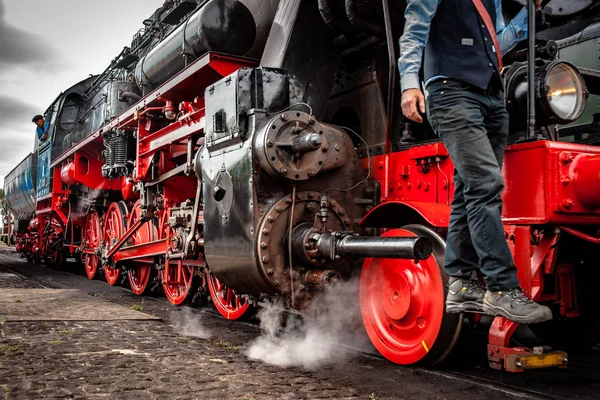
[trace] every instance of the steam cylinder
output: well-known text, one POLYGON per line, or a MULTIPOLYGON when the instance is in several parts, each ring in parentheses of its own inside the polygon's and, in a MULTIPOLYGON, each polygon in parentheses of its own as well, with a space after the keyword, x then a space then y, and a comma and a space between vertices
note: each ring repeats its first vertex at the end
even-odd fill
POLYGON ((153 89, 165 82, 184 68, 191 62, 209 51, 237 55, 243 55, 249 51, 255 41, 256 33, 255 21, 251 12, 244 4, 237 0, 210 0, 137 63, 135 71, 136 83, 142 88, 153 89))

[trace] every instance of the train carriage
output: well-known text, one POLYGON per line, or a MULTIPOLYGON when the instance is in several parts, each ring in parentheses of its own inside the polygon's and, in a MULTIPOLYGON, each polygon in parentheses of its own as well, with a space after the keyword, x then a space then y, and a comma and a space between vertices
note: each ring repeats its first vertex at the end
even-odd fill
MULTIPOLYGON (((399 111, 399 86, 397 82, 397 40, 403 28, 404 3, 373 0, 170 0, 143 22, 145 26, 102 74, 86 79, 61 94, 45 114, 51 125, 51 137, 5 179, 9 205, 17 221, 18 251, 32 261, 59 264, 67 257, 81 258, 88 278, 104 277, 111 286, 125 278, 136 295, 161 287, 169 301, 177 305, 208 296, 225 319, 242 319, 264 297, 281 297, 288 306, 304 312, 321 290, 360 273, 360 302, 363 324, 373 344, 384 357, 397 364, 435 364, 446 358, 459 337, 465 318, 478 321, 481 316, 445 314, 447 278, 443 271, 443 258, 453 190, 453 166, 446 151, 427 124, 408 124, 399 111)), ((506 237, 518 265, 519 281, 535 300, 551 306, 555 316, 551 322, 531 327, 537 339, 516 346, 520 326, 497 316, 489 332, 488 356, 491 367, 515 371, 538 367, 567 365, 565 350, 597 343, 599 317, 591 285, 599 275, 594 265, 600 241, 600 195, 597 182, 600 163, 600 118, 597 110, 600 85, 598 54, 600 4, 596 1, 549 0, 538 17, 532 62, 526 63, 526 43, 506 56, 505 93, 511 120, 511 134, 505 162, 504 220, 506 237), (536 111, 537 119, 528 122, 526 109, 536 111)), ((506 15, 517 12, 526 1, 504 0, 506 15)))

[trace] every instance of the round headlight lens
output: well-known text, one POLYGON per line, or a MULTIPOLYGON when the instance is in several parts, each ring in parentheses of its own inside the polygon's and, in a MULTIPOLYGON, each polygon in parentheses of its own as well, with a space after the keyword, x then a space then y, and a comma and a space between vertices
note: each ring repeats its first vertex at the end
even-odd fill
POLYGON ((542 91, 549 109, 558 122, 563 123, 569 123, 574 121, 580 117, 584 110, 587 96, 587 92, 584 80, 578 70, 573 66, 567 63, 561 61, 549 64, 543 77, 542 81, 544 90, 542 91))

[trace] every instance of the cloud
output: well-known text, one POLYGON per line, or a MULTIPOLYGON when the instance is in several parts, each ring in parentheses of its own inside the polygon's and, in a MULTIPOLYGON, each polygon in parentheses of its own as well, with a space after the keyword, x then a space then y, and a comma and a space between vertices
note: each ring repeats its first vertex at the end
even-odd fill
MULTIPOLYGON (((5 14, 4 3, 0 0, 0 55, 0 73, 18 66, 28 66, 36 68, 54 68, 57 61, 56 53, 46 39, 42 37, 9 25, 5 19, 5 14)), ((32 23, 38 17, 32 16, 32 23)))
POLYGON ((0 129, 7 126, 16 124, 20 125, 24 122, 30 122, 32 117, 37 114, 43 114, 43 110, 39 110, 33 105, 25 102, 16 97, 8 97, 0 94, 0 129))
POLYGON ((17 98, 12 98, 0 95, 0 180, 18 164, 33 148, 35 131, 35 126, 30 122, 33 115, 41 113, 36 107, 17 98))

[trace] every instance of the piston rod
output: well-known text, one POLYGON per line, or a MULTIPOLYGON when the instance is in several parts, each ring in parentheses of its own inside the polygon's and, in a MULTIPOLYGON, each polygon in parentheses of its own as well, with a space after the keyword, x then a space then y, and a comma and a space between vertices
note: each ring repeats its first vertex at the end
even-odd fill
POLYGON ((359 236, 346 232, 320 233, 310 229, 306 230, 299 227, 293 235, 295 258, 306 263, 318 264, 328 260, 368 258, 388 258, 426 260, 431 254, 434 249, 431 240, 425 237, 391 237, 359 236))
POLYGON ((362 258, 366 257, 379 258, 389 258, 412 259, 422 260, 426 259, 431 255, 432 249, 432 244, 429 239, 422 237, 382 237, 346 236, 339 241, 336 246, 336 254, 345 258, 362 258))

